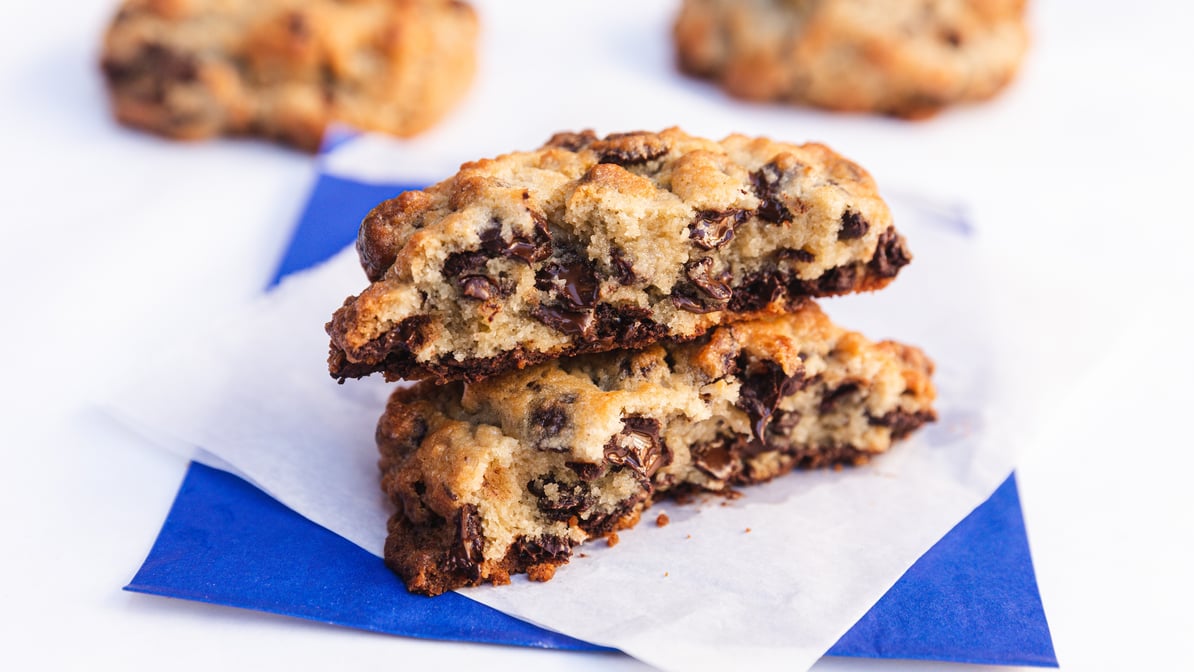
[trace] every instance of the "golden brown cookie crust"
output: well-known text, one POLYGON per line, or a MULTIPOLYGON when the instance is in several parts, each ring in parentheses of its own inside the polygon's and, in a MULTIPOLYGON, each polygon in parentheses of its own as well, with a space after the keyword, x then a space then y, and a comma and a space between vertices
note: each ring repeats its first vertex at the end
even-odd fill
POLYGON ((659 133, 637 132, 598 137, 592 132, 558 134, 543 148, 465 164, 457 175, 423 191, 405 193, 376 207, 362 222, 357 248, 372 285, 338 309, 327 327, 332 340, 329 368, 340 379, 382 371, 390 378, 479 379, 560 356, 644 346, 662 339, 689 340, 724 322, 797 309, 806 298, 878 289, 886 285, 911 258, 869 173, 819 144, 796 145, 735 135, 718 142, 694 137, 674 128, 659 133))
POLYGON ((674 29, 678 63, 687 73, 715 80, 731 95, 750 100, 796 102, 840 111, 873 112, 909 118, 924 118, 953 103, 989 99, 1013 79, 1028 45, 1028 35, 1024 20, 1025 0, 685 0, 674 29))
POLYGON ((660 498, 697 492, 731 493, 734 487, 772 479, 793 469, 863 463, 933 418, 932 363, 916 348, 892 342, 875 343, 831 323, 811 301, 795 313, 723 326, 688 344, 655 345, 638 352, 618 351, 553 361, 472 384, 422 385, 394 392, 377 430, 383 488, 399 512, 391 519, 385 559, 414 592, 436 594, 465 585, 508 582, 510 573, 525 572, 542 581, 568 560, 575 545, 635 524, 644 509, 660 498))
POLYGON ((317 149, 330 122, 402 136, 413 135, 431 126, 462 98, 474 75, 477 21, 471 6, 454 0, 124 0, 104 39, 102 65, 116 116, 122 123, 176 139, 199 139, 222 135, 253 135, 277 140, 312 152, 317 149))

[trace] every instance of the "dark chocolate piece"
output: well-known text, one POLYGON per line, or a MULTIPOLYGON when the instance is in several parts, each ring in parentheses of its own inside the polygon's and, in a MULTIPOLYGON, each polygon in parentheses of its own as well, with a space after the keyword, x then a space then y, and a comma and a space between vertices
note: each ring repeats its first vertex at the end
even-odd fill
POLYGON ((868 266, 875 275, 881 278, 887 278, 894 277, 902 267, 910 263, 911 257, 905 246, 903 237, 899 235, 893 227, 889 227, 880 235, 876 250, 872 259, 868 262, 868 266))
POLYGON ((793 214, 783 202, 779 193, 782 172, 774 163, 768 163, 758 170, 751 173, 751 182, 756 195, 760 199, 760 204, 756 212, 757 216, 767 221, 778 224, 789 223, 794 219, 793 214))
POLYGON ((612 465, 630 468, 645 486, 658 469, 670 463, 671 455, 659 436, 660 424, 656 419, 631 416, 623 420, 624 428, 620 433, 611 438, 604 448, 605 459, 612 465))
POLYGON ((478 509, 473 505, 469 504, 460 508, 457 518, 455 542, 449 551, 447 562, 450 569, 462 572, 472 581, 480 580, 480 564, 483 560, 484 538, 481 528, 481 519, 478 509))
POLYGON ((495 219, 488 228, 480 234, 482 249, 494 256, 501 255, 517 259, 529 264, 548 258, 552 251, 551 242, 552 238, 545 219, 533 215, 535 223, 534 232, 529 236, 517 233, 508 241, 501 237, 501 223, 495 219))
POLYGON ((755 438, 760 442, 765 441, 767 427, 780 399, 795 393, 807 384, 803 369, 799 369, 789 376, 778 362, 764 360, 740 363, 742 382, 737 406, 745 411, 752 420, 752 430, 755 438))
POLYGON ((860 238, 866 234, 869 229, 869 223, 858 213, 849 209, 841 216, 841 227, 838 232, 838 240, 851 240, 860 238))
POLYGON ((735 228, 749 217, 749 213, 738 208, 724 211, 714 211, 710 210, 698 212, 697 216, 689 226, 690 236, 697 245, 707 250, 717 249, 729 243, 734 235, 735 228))

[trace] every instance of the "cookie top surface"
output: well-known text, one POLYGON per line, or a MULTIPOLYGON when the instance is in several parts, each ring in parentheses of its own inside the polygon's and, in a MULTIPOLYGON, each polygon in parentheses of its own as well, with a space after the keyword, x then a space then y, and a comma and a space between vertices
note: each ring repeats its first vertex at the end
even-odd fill
POLYGON ((222 134, 267 136, 311 151, 318 148, 325 127, 333 120, 363 129, 408 136, 429 127, 462 97, 473 76, 477 22, 473 9, 465 3, 446 0, 124 0, 104 39, 102 62, 117 119, 127 124, 179 139, 198 139, 222 134))
POLYGON ((375 208, 362 223, 357 244, 363 266, 373 284, 338 310, 327 328, 332 338, 331 373, 340 378, 382 371, 391 377, 480 378, 557 356, 647 345, 663 338, 690 339, 725 321, 798 307, 805 297, 879 289, 911 259, 872 178, 862 168, 819 144, 794 145, 735 135, 718 142, 694 137, 674 128, 659 133, 639 132, 598 137, 591 132, 558 134, 543 148, 465 164, 457 175, 423 191, 408 192, 375 208))
POLYGON ((892 342, 875 343, 831 323, 811 301, 797 312, 723 326, 690 343, 651 346, 639 352, 617 351, 548 362, 472 384, 422 385, 395 392, 377 431, 384 488, 400 510, 401 532, 393 535, 386 555, 412 587, 438 592, 468 578, 443 556, 459 542, 457 527, 442 523, 468 517, 476 550, 470 582, 485 580, 486 572, 523 571, 512 549, 529 540, 555 540, 548 546, 562 550, 589 537, 603 535, 659 497, 674 492, 727 492, 731 487, 772 479, 795 467, 864 462, 933 417, 932 364, 918 349, 892 342))
POLYGON ((679 64, 686 72, 714 79, 735 96, 755 100, 786 100, 843 111, 867 111, 912 118, 925 117, 952 103, 987 99, 1003 88, 1016 73, 1028 43, 1022 0, 685 0, 674 29, 679 64))

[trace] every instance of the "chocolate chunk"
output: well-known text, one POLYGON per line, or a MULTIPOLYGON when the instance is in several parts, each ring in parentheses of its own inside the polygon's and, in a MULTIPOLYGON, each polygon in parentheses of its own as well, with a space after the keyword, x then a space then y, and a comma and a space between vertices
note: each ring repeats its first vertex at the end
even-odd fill
POLYGON ((623 285, 630 285, 638 282, 639 278, 633 267, 633 263, 622 249, 615 246, 611 246, 610 253, 611 260, 616 279, 623 285))
POLYGON ((778 273, 772 272, 759 272, 747 276, 740 287, 735 290, 728 306, 730 310, 737 312, 751 312, 759 310, 781 297, 784 293, 784 286, 778 273))
POLYGON ((590 513, 589 518, 581 518, 578 522, 580 527, 592 537, 603 536, 619 528, 624 518, 638 507, 640 503, 646 499, 649 493, 647 488, 643 488, 635 494, 622 501, 610 511, 605 513, 590 513))
POLYGON ((868 417, 869 424, 886 427, 890 427, 893 440, 902 439, 925 423, 936 421, 936 414, 931 411, 925 411, 909 412, 901 410, 894 410, 878 418, 868 417))
POLYGON ((609 134, 603 139, 592 144, 591 149, 597 153, 599 162, 626 166, 645 163, 659 158, 667 154, 669 148, 664 140, 655 134, 643 132, 609 134))
POLYGON ((865 235, 869 229, 869 223, 858 213, 852 210, 848 210, 841 216, 841 225, 837 236, 839 240, 850 240, 859 238, 865 235))
POLYGON ((478 251, 464 251, 450 254, 445 261, 442 268, 442 275, 446 278, 458 278, 465 275, 476 275, 480 270, 484 269, 489 258, 488 254, 478 251))
POLYGON ((544 563, 561 564, 571 555, 572 544, 568 539, 555 536, 543 536, 536 538, 520 537, 515 546, 519 562, 525 565, 532 565, 544 563))
POLYGON ((649 487, 650 479, 658 469, 670 463, 672 455, 659 436, 660 424, 658 420, 631 415, 623 420, 624 427, 622 431, 611 438, 604 448, 605 458, 611 465, 630 468, 645 487, 649 487))
POLYGON ((553 440, 571 424, 570 413, 566 406, 576 401, 576 394, 564 394, 532 410, 528 416, 528 423, 529 433, 535 437, 534 447, 539 450, 546 450, 561 452, 568 450, 568 446, 553 440))
POLYGON ((670 299, 676 308, 690 312, 700 314, 705 314, 726 309, 726 305, 711 303, 697 298, 684 288, 678 288, 677 293, 671 294, 670 299))
POLYGON ((804 375, 803 369, 799 368, 791 375, 786 374, 779 363, 771 360, 760 361, 740 361, 741 372, 739 376, 742 381, 736 405, 747 413, 751 420, 754 437, 761 443, 765 441, 767 428, 780 399, 795 393, 804 387, 808 382, 804 375))
POLYGON ((483 301, 487 300, 501 294, 498 285, 488 278, 484 276, 475 276, 461 277, 461 294, 466 297, 483 301))
POLYGON ((579 311, 559 306, 540 305, 532 310, 532 315, 549 326, 570 336, 578 337, 591 341, 596 323, 593 310, 579 311))
POLYGON ((781 198, 779 192, 782 171, 773 163, 768 163, 758 170, 751 173, 751 180, 754 191, 761 202, 755 214, 762 219, 777 224, 788 223, 793 220, 793 214, 784 203, 781 198))
POLYGON ((777 260, 792 260, 800 262, 811 262, 815 260, 815 255, 803 249, 782 248, 776 252, 777 260))
POLYGON ((536 286, 542 290, 556 289, 561 295, 570 306, 576 309, 588 309, 593 307, 597 301, 600 287, 592 263, 586 258, 574 258, 567 261, 553 262, 546 263, 536 274, 536 286))
POLYGON ((713 442, 692 447, 693 465, 712 478, 722 481, 729 481, 738 470, 740 462, 737 456, 737 444, 741 441, 722 438, 713 442))
POLYGON ((857 392, 860 388, 859 384, 855 382, 847 382, 825 393, 820 403, 819 409, 822 414, 829 413, 836 409, 837 405, 847 397, 857 392))
POLYGON ((880 235, 876 250, 872 259, 868 262, 868 266, 873 273, 882 278, 894 277, 902 267, 910 263, 911 257, 906 248, 902 237, 895 231, 894 227, 889 227, 880 235))
POLYGON ((732 279, 728 269, 714 275, 712 269, 714 260, 710 257, 705 257, 700 259, 688 262, 685 266, 685 271, 688 278, 711 300, 720 303, 729 301, 733 293, 729 283, 732 279))
POLYGON ((952 47, 959 47, 962 42, 961 36, 957 30, 952 28, 947 28, 941 32, 941 39, 952 47))
POLYGON ((717 249, 727 244, 734 236, 735 228, 749 217, 749 213, 739 209, 732 209, 724 211, 699 211, 697 216, 689 226, 689 235, 697 245, 707 250, 717 249))
POLYGON ((494 256, 500 255, 521 260, 529 264, 548 258, 551 254, 551 235, 543 218, 532 213, 535 223, 534 231, 530 236, 516 233, 508 242, 501 237, 501 223, 496 219, 491 222, 491 226, 480 234, 482 249, 494 256))
POLYGON ((667 328, 653 321, 651 310, 633 305, 614 306, 607 304, 599 304, 595 309, 596 322, 594 339, 603 342, 616 342, 623 347, 637 347, 625 344, 645 344, 655 342, 667 335, 667 328))
POLYGON ((597 137, 592 130, 586 130, 579 133, 567 132, 563 132, 557 133, 550 138, 545 146, 560 148, 575 152, 580 150, 588 146, 597 141, 597 137))
POLYGON ((584 462, 566 462, 565 466, 577 474, 578 477, 584 481, 593 481, 600 477, 606 473, 606 467, 601 464, 596 464, 584 462))
POLYGON ((857 276, 857 268, 852 265, 829 268, 815 282, 815 286, 809 293, 821 294, 826 293, 838 293, 847 292, 855 287, 857 276))
POLYGON ((449 569, 461 572, 468 576, 470 581, 476 581, 480 579, 480 564, 483 560, 484 540, 481 528, 481 518, 476 505, 469 504, 464 506, 459 510, 456 522, 456 536, 447 558, 449 569))
POLYGON ((574 516, 579 516, 590 509, 596 502, 596 498, 591 495, 588 484, 583 481, 572 483, 561 482, 549 475, 528 482, 527 490, 538 497, 537 507, 550 520, 565 521, 574 516), (547 485, 555 485, 554 493, 549 493, 547 485))

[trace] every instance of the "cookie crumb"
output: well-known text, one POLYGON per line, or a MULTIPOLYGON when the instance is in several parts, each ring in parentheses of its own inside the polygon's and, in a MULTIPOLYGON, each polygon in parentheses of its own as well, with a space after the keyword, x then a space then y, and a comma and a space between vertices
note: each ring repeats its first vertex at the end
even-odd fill
POLYGON ((692 537, 692 535, 691 534, 687 534, 685 538, 686 539, 691 539, 692 537))
POLYGON ((665 577, 665 578, 669 576, 669 572, 667 572, 665 571, 663 576, 665 577))
POLYGON ((670 520, 666 513, 660 513, 656 519, 656 525, 659 527, 663 527, 669 524, 670 520))
POLYGON ((610 534, 606 539, 609 547, 613 547, 617 545, 620 540, 618 535, 616 532, 610 534))
POLYGON ((751 528, 747 527, 746 529, 745 527, 745 533, 749 533, 751 532, 751 528))

